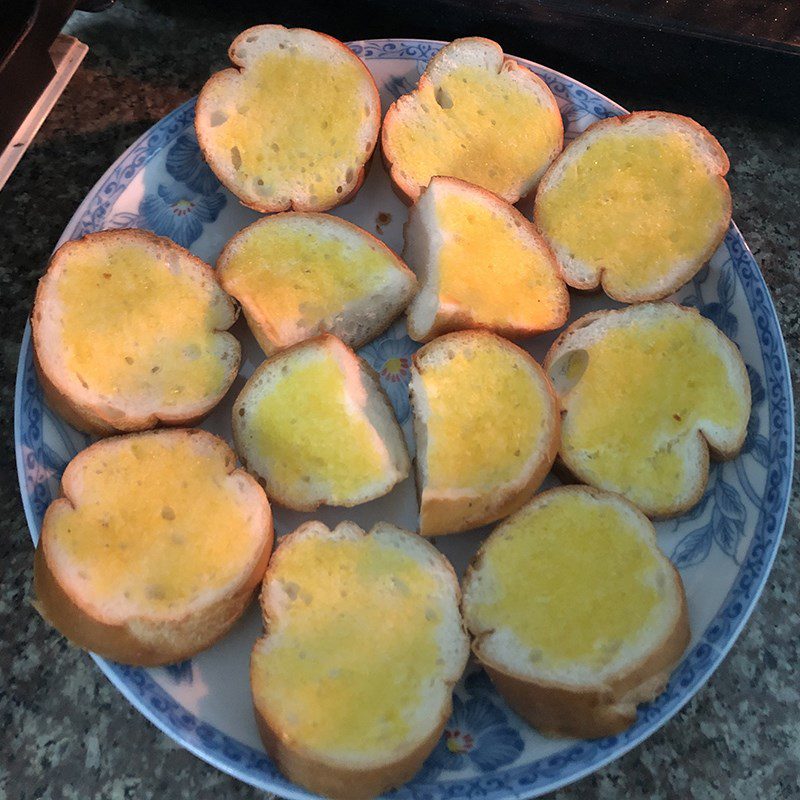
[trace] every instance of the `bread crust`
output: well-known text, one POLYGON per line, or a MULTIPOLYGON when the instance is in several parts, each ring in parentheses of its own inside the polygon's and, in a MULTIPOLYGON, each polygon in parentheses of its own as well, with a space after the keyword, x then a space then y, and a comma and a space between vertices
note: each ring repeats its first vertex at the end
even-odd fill
MULTIPOLYGON (((435 176, 428 185, 420 192, 417 203, 430 190, 434 181, 447 183, 460 188, 467 192, 480 195, 485 202, 499 212, 507 213, 538 246, 549 262, 554 272, 561 280, 558 302, 559 311, 551 326, 540 328, 522 324, 507 325, 503 324, 487 325, 477 323, 473 320, 469 309, 460 308, 452 311, 443 311, 439 302, 433 322, 427 334, 422 334, 411 320, 413 308, 409 309, 409 335, 417 341, 426 343, 444 334, 461 330, 486 330, 507 338, 530 337, 558 328, 564 325, 569 315, 570 301, 560 264, 548 243, 531 221, 526 218, 520 211, 489 190, 456 178, 444 176, 435 176)), ((404 227, 404 240, 407 241, 413 215, 421 213, 415 203, 409 213, 409 218, 404 227)), ((418 292, 424 292, 428 287, 421 283, 418 292)))
POLYGON ((722 190, 726 206, 715 227, 708 246, 696 260, 675 267, 671 279, 662 286, 637 291, 618 288, 609 288, 606 268, 598 268, 592 278, 583 279, 575 274, 559 257, 558 248, 550 242, 552 250, 561 267, 562 276, 568 285, 577 290, 591 292, 602 291, 611 298, 626 303, 633 303, 662 300, 675 292, 687 283, 714 254, 724 239, 730 225, 732 214, 732 199, 725 176, 729 170, 730 164, 727 154, 713 135, 704 127, 691 118, 673 113, 654 111, 635 111, 627 114, 605 118, 593 123, 581 134, 566 146, 550 165, 542 177, 535 192, 533 218, 542 235, 547 238, 541 223, 540 197, 558 180, 556 174, 563 164, 581 147, 584 137, 593 136, 608 129, 620 128, 644 120, 665 120, 680 124, 702 138, 706 150, 703 160, 712 163, 715 171, 711 175, 722 190))
MULTIPOLYGON (((557 157, 563 146, 563 123, 557 103, 548 86, 539 76, 510 57, 505 55, 499 44, 485 37, 463 37, 446 44, 428 63, 420 76, 418 84, 412 92, 395 100, 386 112, 381 130, 380 143, 381 158, 395 192, 406 205, 410 205, 417 201, 423 187, 403 178, 400 172, 397 156, 391 144, 394 128, 398 125, 397 112, 398 104, 402 104, 406 98, 418 91, 419 87, 434 86, 430 75, 440 61, 451 52, 449 48, 465 44, 480 43, 493 49, 502 60, 499 72, 515 72, 536 86, 539 93, 552 99, 550 110, 554 120, 557 116, 561 128, 559 141, 550 160, 557 157)), ((529 176, 520 193, 511 193, 504 199, 511 203, 515 203, 524 197, 532 195, 545 171, 544 167, 539 174, 529 176)))
POLYGON ((409 753, 399 760, 372 768, 356 769, 330 763, 324 763, 306 752, 297 744, 282 734, 279 728, 273 728, 256 707, 255 712, 257 726, 265 750, 283 774, 293 782, 332 800, 369 800, 409 781, 419 770, 436 745, 452 711, 452 701, 450 701, 437 727, 409 753))
MULTIPOLYGON (((672 625, 661 640, 642 657, 614 675, 593 685, 573 685, 563 682, 532 678, 515 672, 488 656, 482 649, 482 643, 488 632, 472 636, 472 651, 486 670, 497 690, 513 710, 544 735, 583 738, 595 738, 618 734, 635 722, 638 703, 651 701, 664 691, 671 673, 680 660, 690 641, 688 610, 683 583, 677 570, 665 556, 679 602, 679 608, 672 625)), ((573 492, 588 493, 598 499, 609 495, 640 513, 631 503, 620 496, 588 487, 567 487, 549 490, 539 495, 537 499, 556 493, 573 492)), ((464 579, 464 586, 468 585, 473 573, 481 566, 487 539, 468 565, 464 579)))
MULTIPOLYGON (((267 753, 286 777, 309 790, 334 800, 369 800, 409 781, 419 770, 436 745, 452 712, 452 682, 445 704, 433 729, 405 755, 376 766, 355 767, 328 759, 323 759, 286 734, 277 720, 271 722, 253 702, 258 730, 267 753)), ((446 566, 455 596, 460 604, 461 594, 458 579, 449 561, 436 549, 436 555, 440 563, 446 566)), ((306 529, 321 523, 307 522, 281 540, 279 547, 304 533, 306 529)), ((270 612, 265 603, 265 596, 262 590, 261 600, 266 629, 269 636, 270 612)), ((267 584, 274 566, 269 565, 262 584, 267 584)), ((255 685, 255 672, 251 658, 251 686, 255 685)), ((358 528, 362 537, 371 536, 375 528, 368 533, 358 528)), ((342 523, 353 528, 359 527, 352 523, 342 523)), ((466 657, 460 671, 466 666, 466 657)), ((410 537, 415 535, 405 531, 410 537)))
MULTIPOLYGON (((710 454, 714 452, 701 432, 697 432, 697 438, 701 446, 699 459, 693 466, 697 473, 699 479, 691 494, 683 502, 668 506, 653 507, 646 509, 642 509, 651 520, 663 520, 672 519, 680 516, 695 506, 702 498, 707 485, 710 466, 710 454)), ((570 461, 559 452, 554 462, 553 471, 563 483, 588 486, 578 473, 578 469, 571 466, 570 461)), ((736 456, 725 458, 716 457, 715 460, 728 460, 736 456)))
MULTIPOLYGON (((484 667, 498 691, 513 710, 541 733, 550 736, 563 736, 581 738, 597 738, 621 733, 636 721, 636 705, 655 699, 663 692, 669 681, 670 674, 679 662, 690 641, 688 614, 685 598, 681 590, 681 610, 668 636, 658 648, 624 674, 596 687, 583 689, 557 683, 535 682, 507 671, 498 665, 492 663, 481 653, 479 643, 473 643, 473 651, 484 667)), ((680 580, 673 566, 676 580, 680 580)))
MULTIPOLYGON (((716 461, 729 461, 739 454, 747 433, 746 425, 741 428, 737 438, 729 448, 712 445, 700 429, 695 432, 698 445, 698 460, 691 465, 698 479, 691 494, 681 502, 659 506, 654 505, 640 509, 651 519, 668 519, 681 515, 693 507, 702 497, 707 484, 711 457, 716 461)), ((644 310, 648 307, 672 307, 700 318, 700 313, 696 308, 684 306, 672 301, 658 301, 626 308, 591 312, 576 320, 557 337, 546 354, 543 364, 544 371, 549 375, 553 363, 569 349, 571 339, 575 333, 609 317, 632 313, 635 309, 644 310)), ((750 385, 741 355, 733 342, 714 326, 719 334, 721 345, 727 349, 732 361, 739 366, 738 384, 741 391, 747 395, 748 408, 750 404, 750 385)), ((560 446, 555 463, 556 470, 568 480, 580 483, 590 483, 579 467, 560 446)), ((556 394, 560 409, 560 416, 564 417, 568 412, 564 407, 557 389, 556 394)))
MULTIPOLYGON (((42 524, 41 536, 34 557, 34 606, 44 619, 75 645, 117 662, 146 667, 168 664, 186 659, 209 647, 222 637, 240 617, 253 598, 266 569, 271 554, 274 534, 271 510, 265 494, 258 488, 258 496, 263 498, 264 527, 261 546, 250 570, 239 577, 222 597, 190 612, 178 613, 171 617, 131 616, 117 625, 104 622, 82 606, 77 598, 66 589, 53 566, 48 545, 50 536, 48 522, 50 510, 61 505, 73 506, 75 463, 92 457, 109 441, 101 441, 80 452, 66 468, 62 481, 62 495, 51 504, 42 524)), ((113 443, 146 435, 199 436, 215 440, 215 447, 230 457, 230 475, 238 475, 255 489, 257 483, 242 470, 235 468, 235 454, 222 440, 203 430, 157 431, 114 438, 113 443)))
MULTIPOLYGON (((531 355, 514 344, 488 331, 462 331, 448 334, 421 348, 412 358, 413 367, 421 375, 425 368, 420 366, 420 361, 431 346, 443 346, 452 337, 475 340, 487 336, 499 339, 504 347, 522 355, 533 371, 542 378, 550 402, 549 429, 547 440, 540 456, 518 480, 499 490, 493 487, 481 494, 473 494, 454 497, 433 496, 427 492, 418 450, 416 459, 417 481, 420 503, 419 531, 422 536, 429 537, 462 532, 501 519, 517 510, 531 499, 547 475, 554 461, 560 445, 560 420, 557 396, 545 372, 531 355)), ((413 387, 411 397, 414 409, 413 424, 417 443, 424 440, 426 423, 421 420, 414 401, 413 387)))
MULTIPOLYGON (((292 345, 280 351, 273 357, 259 365, 250 377, 234 403, 232 411, 232 432, 235 450, 243 466, 248 472, 269 494, 271 502, 295 511, 311 512, 328 503, 324 500, 302 503, 291 499, 275 484, 268 486, 266 476, 259 473, 247 458, 247 450, 237 418, 244 394, 251 381, 256 380, 261 373, 268 368, 273 368, 278 361, 292 357, 297 349, 317 346, 324 348, 332 342, 347 347, 339 339, 331 334, 325 333, 292 345)), ((353 353, 358 362, 361 375, 366 375, 375 390, 371 398, 380 403, 395 426, 406 457, 402 464, 397 465, 403 474, 389 489, 359 500, 348 505, 341 504, 337 507, 353 507, 385 495, 398 483, 406 477, 410 466, 404 437, 395 417, 391 403, 380 383, 379 377, 375 371, 363 358, 353 353)))
MULTIPOLYGON (((401 305, 394 314, 389 316, 378 325, 364 332, 362 336, 346 344, 355 350, 383 333, 403 312, 415 293, 417 286, 417 280, 415 275, 398 255, 382 241, 365 230, 346 220, 313 212, 290 211, 257 220, 235 234, 225 245, 217 260, 216 268, 219 282, 223 289, 236 299, 240 304, 249 328, 265 354, 269 357, 292 345, 280 345, 269 324, 250 303, 250 296, 240 291, 237 295, 232 291, 227 277, 226 268, 234 250, 238 247, 241 240, 249 232, 279 217, 289 216, 316 222, 323 216, 327 217, 327 222, 346 229, 355 235, 360 236, 383 252, 408 281, 408 289, 401 305)), ((323 328, 315 336, 330 332, 323 328)))
MULTIPOLYGON (((227 363, 228 373, 219 392, 209 396, 196 413, 174 413, 164 409, 144 415, 135 416, 123 413, 109 414, 107 404, 84 404, 71 397, 63 376, 53 372, 45 364, 41 354, 44 345, 39 328, 39 320, 45 301, 44 295, 51 273, 58 265, 58 259, 70 250, 81 247, 86 240, 101 241, 111 243, 132 239, 156 248, 164 248, 191 262, 208 280, 219 286, 214 270, 209 265, 169 239, 142 229, 111 229, 88 234, 79 239, 66 242, 52 254, 45 274, 39 281, 30 319, 32 332, 33 361, 46 403, 71 426, 80 431, 99 436, 142 431, 161 426, 191 427, 201 422, 216 406, 226 394, 238 374, 241 361, 241 348, 237 339, 226 329, 213 331, 228 337, 235 345, 236 357, 227 363)), ((238 315, 238 306, 228 297, 233 323, 238 315)))
POLYGON ((42 367, 39 359, 34 340, 33 355, 33 363, 46 405, 72 427, 78 430, 89 434, 103 437, 112 435, 119 432, 115 428, 95 413, 91 408, 72 403, 65 394, 61 392, 42 367))
POLYGON ((285 211, 316 212, 327 211, 351 201, 360 189, 366 177, 369 162, 374 152, 380 130, 380 99, 377 86, 371 73, 362 60, 342 42, 327 34, 302 28, 287 28, 281 25, 264 24, 251 27, 239 34, 229 46, 228 55, 233 66, 213 74, 202 88, 197 100, 195 118, 195 129, 198 143, 205 159, 220 182, 244 205, 262 213, 268 213, 285 211), (365 89, 372 95, 374 112, 369 119, 374 131, 369 149, 365 150, 364 158, 351 190, 332 203, 314 203, 294 199, 282 204, 270 203, 264 199, 255 199, 252 195, 244 196, 242 187, 228 177, 222 169, 216 168, 214 148, 208 137, 206 127, 197 120, 204 117, 211 90, 233 75, 239 76, 246 70, 246 66, 236 55, 237 46, 246 38, 269 29, 310 32, 339 47, 362 66, 365 79, 365 89))

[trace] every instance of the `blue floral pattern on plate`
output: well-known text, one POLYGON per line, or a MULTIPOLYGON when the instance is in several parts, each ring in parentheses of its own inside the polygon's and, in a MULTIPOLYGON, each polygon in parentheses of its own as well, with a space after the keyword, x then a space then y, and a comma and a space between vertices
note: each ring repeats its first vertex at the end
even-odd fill
POLYGON ((214 222, 227 199, 223 194, 218 192, 209 196, 192 196, 175 188, 159 185, 155 194, 149 194, 144 197, 139 208, 139 219, 137 223, 159 234, 170 238, 187 249, 202 233, 204 224, 214 222))
POLYGON ((121 211, 111 217, 105 227, 117 228, 126 227, 142 227, 169 238, 188 249, 202 234, 205 225, 215 222, 229 199, 220 188, 220 183, 203 159, 194 134, 186 132, 168 149, 165 161, 165 170, 175 181, 171 184, 158 184, 155 191, 144 194, 135 213, 121 211))
POLYGON ((405 331, 405 326, 396 324, 383 336, 364 346, 359 353, 379 375, 381 383, 392 404, 399 423, 403 425, 410 417, 410 406, 408 389, 410 378, 411 358, 420 345, 412 340, 405 331))
MULTIPOLYGON (((770 571, 785 517, 792 469, 793 411, 787 361, 778 323, 760 271, 737 229, 732 225, 719 251, 679 298, 717 323, 743 349, 754 405, 742 456, 712 469, 706 494, 695 509, 677 521, 659 524, 659 538, 689 581, 701 573, 704 596, 722 571, 729 575, 711 608, 689 592, 690 609, 703 620, 663 695, 642 707, 635 725, 618 736, 541 748, 541 739, 504 706, 482 671, 473 672, 457 687, 453 713, 443 737, 416 779, 391 794, 400 800, 478 797, 494 800, 539 796, 571 781, 621 755, 656 730, 691 698, 724 657, 749 615, 770 571)), ((141 224, 176 239, 213 264, 217 248, 234 230, 252 220, 222 187, 202 160, 193 131, 194 100, 165 117, 127 150, 91 191, 68 226, 61 241, 104 228, 141 224)), ((217 725, 226 703, 214 710, 200 702, 210 690, 223 691, 231 683, 227 663, 215 679, 214 649, 184 663, 153 671, 128 667, 95 658, 100 668, 133 705, 169 735, 211 763, 256 786, 292 798, 311 797, 280 775, 240 716, 217 725)), ((15 436, 20 487, 31 534, 36 541, 46 507, 57 494, 60 475, 69 459, 92 441, 66 425, 45 406, 33 367, 29 327, 22 342, 15 398, 15 436)), ((442 45, 422 40, 373 40, 350 45, 369 63, 385 96, 392 98, 409 89, 409 80, 442 45)), ((417 346, 399 323, 360 351, 378 373, 400 419, 408 421, 409 360, 417 346)), ((597 119, 624 112, 617 104, 568 77, 524 61, 551 87, 561 107, 568 140, 597 119)))
POLYGON ((510 710, 498 705, 498 698, 483 670, 478 670, 467 677, 464 682, 464 697, 454 696, 452 714, 436 747, 427 760, 416 781, 424 783, 434 780, 442 773, 459 772, 471 768, 483 773, 493 772, 517 761, 524 749, 524 743, 517 728, 509 723, 510 710))
POLYGON ((221 186, 219 181, 203 158, 194 132, 182 134, 167 152, 165 167, 168 174, 193 192, 206 196, 216 194, 221 186))

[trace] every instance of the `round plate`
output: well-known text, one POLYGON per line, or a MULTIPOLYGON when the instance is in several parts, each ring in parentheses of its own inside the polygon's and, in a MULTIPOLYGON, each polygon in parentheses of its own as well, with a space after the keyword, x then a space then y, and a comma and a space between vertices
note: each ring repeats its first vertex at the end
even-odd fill
MULTIPOLYGON (((664 693, 655 702, 641 706, 636 724, 618 736, 588 741, 543 738, 513 714, 494 691, 482 672, 471 666, 455 693, 453 715, 440 742, 417 777, 392 796, 396 798, 517 798, 537 796, 578 778, 621 755, 660 727, 696 693, 730 648, 752 610, 770 570, 784 524, 791 478, 792 402, 786 353, 774 309, 761 273, 738 230, 733 225, 708 266, 675 296, 683 304, 695 306, 737 343, 746 362, 752 390, 753 409, 743 450, 737 460, 712 467, 706 492, 699 504, 679 519, 657 524, 659 544, 679 568, 688 594, 692 643, 664 693)), ((194 101, 189 101, 159 122, 126 151, 88 194, 58 243, 102 229, 139 226, 169 237, 212 264, 228 237, 258 217, 224 190, 201 158, 193 130, 194 101)), ((224 640, 192 660, 166 668, 136 669, 94 657, 99 667, 132 704, 164 732, 208 762, 253 785, 289 798, 312 797, 280 774, 260 746, 251 708, 247 667, 250 650, 262 627, 255 606, 224 640)), ((33 365, 29 326, 22 341, 15 400, 15 429, 18 471, 24 505, 33 540, 37 541, 44 512, 58 492, 59 478, 67 462, 91 441, 72 429, 45 407, 33 365)), ((384 106, 413 88, 422 69, 442 43, 420 40, 370 40, 350 44, 374 74, 384 106)), ((399 252, 407 210, 394 195, 377 157, 356 200, 334 212, 372 232, 399 252)), ((415 349, 402 321, 360 351, 380 375, 406 433, 410 435, 408 394, 409 358, 415 349)), ((568 140, 599 119, 624 112, 622 108, 584 85, 547 68, 519 59, 545 80, 560 103, 568 140)), ((365 527, 384 519, 414 530, 418 508, 410 479, 380 500, 349 510, 324 509, 314 515, 329 524, 349 517, 365 527)), ((263 357, 241 319, 234 330, 243 342, 243 366, 234 388, 203 426, 230 440, 230 406, 246 378, 263 357)), ((486 530, 436 540, 461 572, 486 530)), ((594 309, 614 306, 603 297, 573 297, 572 319, 594 309)), ((283 536, 308 516, 276 509, 276 533, 283 536)), ((545 335, 523 343, 540 360, 555 335, 545 335)))

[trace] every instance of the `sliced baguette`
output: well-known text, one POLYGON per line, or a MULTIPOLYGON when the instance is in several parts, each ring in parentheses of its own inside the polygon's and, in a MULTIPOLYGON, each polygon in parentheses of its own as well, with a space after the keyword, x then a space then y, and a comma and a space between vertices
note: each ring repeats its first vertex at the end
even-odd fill
POLYGON ((416 289, 416 277, 387 246, 362 229, 342 219, 325 214, 287 212, 260 219, 234 236, 225 247, 217 262, 218 277, 223 288, 240 302, 249 326, 264 352, 269 356, 286 347, 325 332, 334 334, 352 348, 358 348, 385 330, 408 304, 416 289))
POLYGON ((563 326, 569 313, 569 296, 552 252, 531 223, 516 209, 487 190, 454 178, 434 177, 411 209, 404 231, 405 245, 403 256, 420 278, 421 286, 408 311, 409 336, 417 341, 427 341, 443 333, 463 329, 486 328, 506 336, 529 336, 563 326))
POLYGON ((330 36, 301 28, 288 29, 279 25, 258 25, 239 34, 230 46, 229 56, 234 66, 212 75, 199 94, 195 114, 195 126, 200 147, 208 163, 221 182, 246 205, 264 213, 284 210, 325 211, 347 201, 357 192, 364 179, 366 166, 375 147, 380 126, 380 100, 375 82, 365 64, 343 44, 330 36))
POLYGON ((529 69, 506 57, 498 44, 485 38, 471 37, 455 40, 441 49, 429 62, 416 88, 393 103, 385 117, 381 135, 382 154, 397 192, 406 202, 415 202, 432 177, 439 175, 459 178, 490 190, 512 203, 531 193, 544 172, 563 146, 563 124, 555 98, 545 83, 529 69))
POLYGON ((385 523, 377 523, 367 535, 356 523, 342 522, 331 532, 322 522, 308 522, 280 541, 264 580, 261 597, 266 633, 255 645, 251 661, 251 685, 259 730, 268 753, 286 776, 306 789, 339 800, 370 799, 411 779, 438 741, 451 710, 453 686, 464 671, 469 648, 459 611, 460 590, 454 571, 444 556, 418 536, 385 523))
POLYGON ((583 487, 569 486, 545 492, 496 528, 481 547, 465 575, 463 605, 466 622, 473 638, 472 649, 509 705, 540 732, 550 735, 589 738, 618 734, 636 721, 636 704, 654 699, 664 690, 670 675, 689 643, 690 635, 684 588, 679 574, 658 547, 654 527, 644 515, 620 496, 583 487))
POLYGON ((200 421, 224 396, 239 370, 240 344, 227 330, 237 318, 236 306, 217 284, 212 268, 173 242, 143 230, 125 229, 99 232, 65 244, 55 252, 38 287, 31 319, 35 362, 47 403, 75 428, 100 435, 149 429, 158 425, 191 425, 200 421))
POLYGON ((419 532, 425 537, 459 532, 495 521, 511 513, 530 499, 547 474, 558 451, 559 419, 555 395, 543 370, 528 353, 506 340, 486 331, 466 331, 445 335, 424 346, 413 357, 411 392, 416 443, 416 464, 420 511, 419 532))
POLYGON ((726 234, 731 218, 731 196, 725 178, 730 162, 717 140, 704 128, 687 117, 660 112, 644 111, 602 120, 592 125, 566 148, 542 179, 535 200, 534 219, 558 258, 567 284, 584 291, 601 287, 611 297, 626 303, 666 298, 691 279, 713 254, 726 234))
POLYGON ((113 660, 141 667, 181 661, 210 646, 226 633, 247 607, 264 573, 271 552, 273 537, 271 509, 263 491, 245 471, 235 468, 235 455, 224 441, 202 430, 174 430, 142 433, 102 440, 79 453, 67 466, 62 479, 63 496, 52 503, 46 512, 34 561, 35 606, 42 616, 76 645, 113 660))
POLYGON ((741 355, 735 345, 710 322, 693 309, 665 302, 643 304, 618 310, 591 313, 574 322, 552 345, 544 364, 558 394, 562 413, 562 432, 559 456, 564 465, 579 481, 623 495, 651 517, 673 516, 689 509, 703 496, 708 476, 709 452, 723 461, 735 457, 744 442, 751 405, 749 381, 741 355))
POLYGON ((238 454, 248 469, 263 483, 271 499, 289 508, 310 511, 323 504, 351 507, 384 495, 409 474, 410 464, 403 436, 378 378, 371 368, 336 337, 327 334, 290 347, 261 364, 248 380, 233 406, 233 434, 238 454))

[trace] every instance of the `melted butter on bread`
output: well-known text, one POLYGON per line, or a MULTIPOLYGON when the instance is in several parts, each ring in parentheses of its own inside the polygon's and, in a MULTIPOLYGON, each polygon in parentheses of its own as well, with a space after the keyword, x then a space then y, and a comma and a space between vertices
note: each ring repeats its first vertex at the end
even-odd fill
POLYGON ((201 453, 190 436, 139 436, 126 447, 113 448, 103 459, 85 459, 70 466, 80 472, 72 477, 74 508, 55 514, 48 521, 48 551, 77 595, 91 598, 92 605, 111 613, 121 605, 156 614, 182 608, 204 594, 229 584, 251 563, 255 544, 251 535, 243 535, 252 529, 251 511, 238 501, 229 476, 231 464, 217 453, 201 453))
POLYGON ((534 174, 548 163, 561 141, 562 133, 560 118, 537 95, 521 86, 519 81, 507 70, 498 71, 463 64, 438 79, 436 87, 431 81, 422 82, 413 95, 414 103, 404 107, 392 132, 391 145, 394 161, 411 180, 424 188, 436 174, 457 177, 493 191, 502 196, 508 193, 508 187, 517 185, 521 176, 534 174))
POLYGON ((416 558, 370 535, 353 540, 334 540, 316 537, 290 543, 277 551, 269 577, 288 599, 280 616, 272 618, 268 638, 253 651, 252 670, 256 706, 272 718, 279 719, 285 736, 313 750, 345 754, 382 754, 404 743, 409 731, 410 718, 419 705, 430 677, 441 673, 442 653, 436 637, 443 615, 436 576, 416 558))
POLYGON ((102 395, 134 397, 146 394, 161 398, 166 406, 197 401, 218 390, 229 370, 220 358, 215 328, 228 326, 225 316, 228 311, 218 304, 211 286, 170 262, 171 255, 156 257, 150 244, 107 244, 103 241, 84 239, 80 246, 64 252, 56 290, 61 311, 60 332, 65 364, 88 388, 102 395))
POLYGON ((480 561, 481 581, 492 587, 480 592, 480 600, 471 605, 469 614, 481 630, 508 630, 525 649, 536 667, 545 670, 578 664, 596 668, 605 667, 617 654, 622 646, 648 634, 660 601, 659 576, 663 576, 662 560, 641 534, 641 526, 613 504, 600 502, 580 492, 552 493, 548 502, 523 509, 498 528, 486 544, 480 561))
POLYGON ((563 305, 563 283, 545 251, 532 248, 530 241, 524 239, 508 216, 491 207, 481 198, 471 198, 464 192, 444 192, 436 204, 436 214, 443 239, 439 255, 439 293, 441 306, 470 310, 470 317, 487 326, 507 326, 514 323, 530 328, 549 328, 563 305))
POLYGON ((254 407, 248 411, 248 428, 255 432, 255 445, 269 464, 272 479, 281 485, 301 486, 309 479, 324 484, 332 498, 349 497, 381 477, 385 473, 388 456, 383 442, 364 414, 366 392, 355 399, 347 389, 347 370, 330 351, 320 351, 302 362, 294 364, 274 380, 270 390, 254 401, 254 407))
POLYGON ((240 174, 255 181, 257 194, 268 200, 273 193, 282 196, 300 174, 317 207, 335 205, 342 197, 342 186, 336 183, 345 180, 342 164, 352 159, 365 118, 372 113, 362 98, 365 79, 364 70, 355 59, 340 59, 332 66, 328 59, 296 46, 287 46, 263 54, 241 72, 242 80, 231 103, 230 113, 219 124, 208 129, 207 135, 216 152, 229 152, 232 165, 240 174))
POLYGON ((302 217, 284 217, 282 223, 274 216, 271 224, 252 227, 241 243, 227 258, 221 277, 226 289, 235 296, 246 295, 248 304, 258 311, 278 338, 291 342, 297 339, 296 330, 303 327, 303 320, 316 321, 341 313, 349 303, 381 288, 387 279, 387 271, 396 268, 388 253, 370 244, 366 238, 346 237, 332 228, 324 229, 321 224, 312 230, 302 217))
POLYGON ((571 257, 611 274, 614 284, 632 292, 650 286, 674 271, 675 263, 700 258, 709 246, 714 229, 713 222, 725 214, 729 203, 729 194, 724 181, 710 172, 688 137, 675 132, 665 132, 658 135, 626 130, 624 126, 592 142, 585 151, 569 161, 560 177, 537 197, 536 222, 549 240, 557 242, 571 257))
POLYGON ((662 315, 655 325, 650 319, 633 320, 603 332, 595 341, 583 345, 589 360, 571 353, 569 357, 583 372, 566 394, 562 403, 568 412, 562 421, 562 453, 567 453, 569 463, 575 463, 601 478, 603 487, 620 491, 636 503, 648 498, 647 506, 668 507, 672 499, 685 494, 688 469, 684 447, 704 424, 727 430, 738 430, 747 420, 750 399, 737 391, 726 362, 719 353, 718 332, 701 318, 688 312, 681 316, 662 315))
POLYGON ((429 414, 427 420, 427 489, 434 491, 469 489, 482 484, 502 484, 519 476, 525 463, 540 442, 547 410, 541 387, 519 354, 491 339, 478 345, 471 344, 454 348, 452 357, 440 362, 427 364, 422 374, 429 414))

